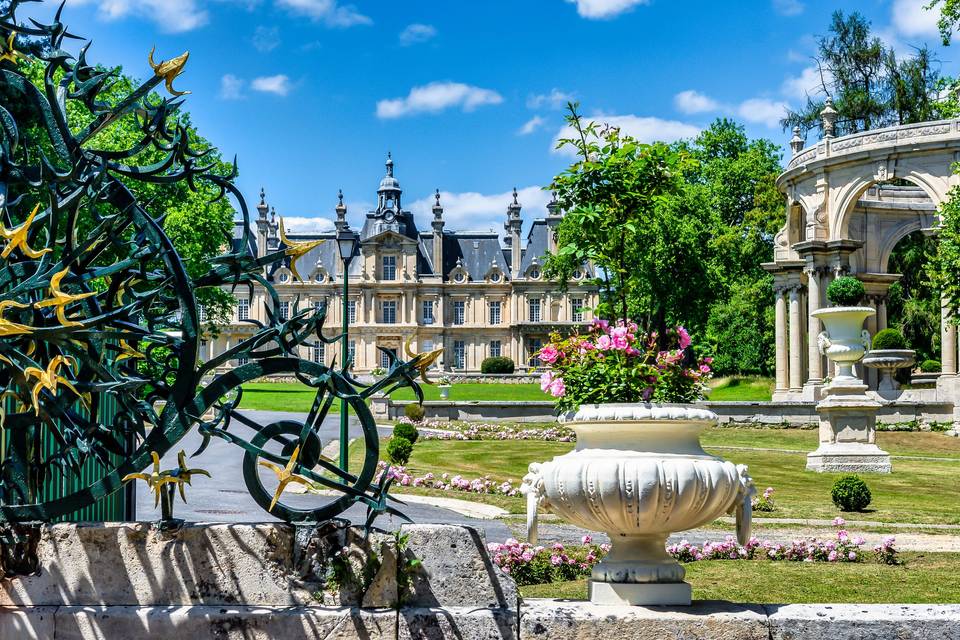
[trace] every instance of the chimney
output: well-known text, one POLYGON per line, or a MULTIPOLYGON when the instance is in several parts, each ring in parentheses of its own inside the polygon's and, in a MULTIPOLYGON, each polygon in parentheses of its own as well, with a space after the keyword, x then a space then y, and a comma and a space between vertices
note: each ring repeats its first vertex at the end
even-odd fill
POLYGON ((443 213, 443 209, 440 203, 440 193, 438 188, 435 195, 435 203, 432 210, 434 217, 432 222, 433 234, 433 251, 432 256, 435 275, 439 275, 442 281, 446 275, 443 272, 443 236, 444 222, 442 217, 443 213))
POLYGON ((546 220, 547 228, 547 251, 552 254, 556 252, 557 248, 557 234, 558 228, 563 218, 563 215, 556 197, 556 193, 553 191, 551 200, 546 206, 548 213, 546 220))
POLYGON ((508 232, 511 249, 511 279, 518 279, 520 276, 521 257, 521 249, 520 236, 522 225, 522 221, 520 217, 521 207, 518 201, 518 194, 515 187, 513 190, 513 202, 507 207, 507 219, 504 226, 505 230, 508 232))
POLYGON ((337 234, 347 227, 346 215, 347 211, 347 207, 344 205, 342 189, 338 191, 338 204, 335 209, 336 213, 336 219, 335 226, 337 234))

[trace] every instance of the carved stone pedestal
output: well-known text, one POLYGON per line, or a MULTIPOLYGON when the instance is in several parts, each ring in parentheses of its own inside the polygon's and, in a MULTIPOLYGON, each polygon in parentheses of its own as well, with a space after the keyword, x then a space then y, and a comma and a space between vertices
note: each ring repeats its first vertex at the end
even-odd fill
POLYGON ((807 470, 818 472, 892 473, 891 457, 875 444, 876 412, 882 406, 879 402, 866 395, 866 385, 838 380, 825 389, 825 397, 816 406, 820 419, 819 426, 820 444, 818 449, 808 455, 807 470))

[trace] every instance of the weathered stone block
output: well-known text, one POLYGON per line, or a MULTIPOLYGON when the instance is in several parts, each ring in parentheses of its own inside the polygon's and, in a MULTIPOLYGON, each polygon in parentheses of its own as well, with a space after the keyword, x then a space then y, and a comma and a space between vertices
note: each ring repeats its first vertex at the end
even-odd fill
POLYGON ((482 533, 470 527, 443 525, 404 525, 400 532, 407 540, 404 555, 400 562, 401 571, 409 571, 409 587, 400 597, 403 605, 413 607, 477 607, 517 609, 518 594, 515 582, 491 562, 482 533), (411 561, 416 561, 416 566, 410 567, 411 561))
MULTIPOLYGON (((680 638, 684 640, 768 640, 769 636, 764 610, 760 606, 738 605, 722 602, 695 602, 691 607, 652 607, 606 606, 580 602, 575 603, 555 600, 528 599, 522 602, 519 630, 520 640, 586 640, 624 638, 632 640, 660 640, 680 638)), ((834 637, 826 634, 822 638, 834 637)))
POLYGON ((54 638, 55 623, 54 618, 57 607, 32 607, 20 608, 0 607, 0 638, 14 640, 49 640, 54 638))
POLYGON ((200 604, 223 605, 240 604, 278 606, 312 604, 317 585, 302 581, 293 570, 293 529, 281 524, 187 525, 174 534, 162 534, 144 523, 110 523, 97 525, 61 524, 44 527, 38 549, 41 566, 41 574, 0 582, 0 605, 180 605, 200 604))
POLYGON ((405 608, 400 611, 398 630, 398 639, 406 640, 516 640, 518 636, 518 623, 516 610, 502 609, 478 609, 470 607, 446 607, 442 608, 405 608))
POLYGON ((767 613, 771 640, 801 640, 825 638, 841 640, 955 640, 960 637, 960 605, 767 605, 765 609, 767 613))
POLYGON ((106 639, 169 640, 174 637, 183 640, 302 640, 396 640, 396 612, 389 610, 363 610, 347 608, 294 607, 286 608, 191 606, 187 607, 61 607, 56 614, 56 634, 44 637, 59 640, 102 640, 106 639))

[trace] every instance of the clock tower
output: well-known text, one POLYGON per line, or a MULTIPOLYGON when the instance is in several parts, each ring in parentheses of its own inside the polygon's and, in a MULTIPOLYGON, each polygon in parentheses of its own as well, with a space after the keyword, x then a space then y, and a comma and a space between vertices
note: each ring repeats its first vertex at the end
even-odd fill
POLYGON ((395 221, 401 212, 401 198, 402 190, 398 181, 394 176, 394 165, 391 154, 389 152, 386 162, 386 176, 381 180, 378 192, 378 197, 377 216, 383 218, 386 222, 391 223, 395 221))

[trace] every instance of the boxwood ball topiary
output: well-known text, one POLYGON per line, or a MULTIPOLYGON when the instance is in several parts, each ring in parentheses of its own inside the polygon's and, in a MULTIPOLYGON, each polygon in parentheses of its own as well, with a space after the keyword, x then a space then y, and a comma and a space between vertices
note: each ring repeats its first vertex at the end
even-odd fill
POLYGON ((411 444, 415 444, 419 437, 419 431, 413 424, 401 422, 395 425, 393 432, 393 437, 400 437, 408 440, 411 444))
POLYGON ((481 362, 481 372, 485 374, 512 374, 515 370, 515 363, 510 357, 488 357, 481 362))
POLYGON ((405 406, 404 411, 404 415, 413 422, 419 422, 423 421, 425 414, 424 408, 420 404, 412 403, 405 406))
POLYGON ((858 475, 843 475, 834 482, 831 493, 833 502, 841 511, 850 512, 854 511, 859 512, 864 510, 870 503, 872 499, 869 487, 858 475))
POLYGON ((941 362, 933 359, 927 359, 921 363, 920 368, 921 372, 926 373, 936 373, 941 371, 942 367, 941 362))
POLYGON ((827 298, 833 305, 840 306, 856 306, 864 296, 865 292, 864 286, 862 282, 856 278, 851 276, 842 276, 832 281, 827 289, 827 298))
POLYGON ((872 350, 899 350, 906 349, 906 342, 903 336, 898 330, 891 328, 880 330, 873 338, 872 345, 872 350))
POLYGON ((390 438, 387 444, 387 454, 391 462, 398 465, 405 466, 408 462, 413 450, 413 444, 405 438, 395 436, 390 438))

